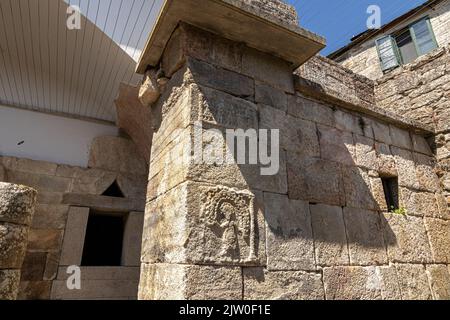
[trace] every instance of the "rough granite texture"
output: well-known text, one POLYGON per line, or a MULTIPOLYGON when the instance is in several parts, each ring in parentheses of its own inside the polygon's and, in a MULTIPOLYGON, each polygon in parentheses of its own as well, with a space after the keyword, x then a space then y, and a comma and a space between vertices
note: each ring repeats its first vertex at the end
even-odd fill
POLYGON ((16 300, 19 292, 20 272, 25 256, 27 245, 28 232, 35 209, 36 197, 36 191, 31 188, 23 186, 0 182, 0 300, 16 300))

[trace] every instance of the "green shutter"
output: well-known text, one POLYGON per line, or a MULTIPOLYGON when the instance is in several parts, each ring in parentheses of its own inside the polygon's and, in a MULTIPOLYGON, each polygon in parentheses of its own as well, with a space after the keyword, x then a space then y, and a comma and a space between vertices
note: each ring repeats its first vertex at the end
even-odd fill
POLYGON ((410 31, 417 49, 419 55, 425 55, 433 50, 438 47, 431 25, 430 20, 426 18, 416 22, 410 26, 410 31))
POLYGON ((395 41, 392 36, 386 36, 377 40, 376 41, 377 48, 380 61, 382 70, 384 71, 392 69, 400 65, 400 61, 395 41))

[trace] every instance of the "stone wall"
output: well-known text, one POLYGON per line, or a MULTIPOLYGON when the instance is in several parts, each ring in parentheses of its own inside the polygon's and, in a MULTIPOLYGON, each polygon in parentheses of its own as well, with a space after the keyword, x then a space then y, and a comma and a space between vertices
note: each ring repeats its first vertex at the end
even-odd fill
POLYGON ((285 23, 289 24, 293 24, 298 25, 298 18, 296 9, 292 6, 287 4, 282 0, 244 0, 243 2, 250 5, 257 7, 261 10, 260 16, 264 17, 268 16, 272 18, 275 17, 285 23))
MULTIPOLYGON (((377 50, 375 43, 376 38, 372 38, 354 47, 337 58, 335 60, 356 73, 363 75, 373 80, 381 78, 383 75, 381 68, 377 50)), ((440 47, 446 47, 450 42, 450 1, 443 1, 434 8, 407 20, 377 36, 377 38, 390 34, 403 28, 425 16, 429 16, 433 30, 435 34, 437 42, 440 47)))
POLYGON ((403 114, 410 118, 421 122, 434 128, 436 135, 434 143, 438 162, 440 166, 439 171, 449 204, 450 206, 450 47, 440 48, 410 64, 385 76, 377 81, 375 89, 377 105, 386 110, 403 114))
POLYGON ((18 297, 21 270, 26 251, 28 233, 35 207, 36 199, 36 191, 27 187, 0 182, 0 300, 14 300, 18 297))
MULTIPOLYGON (((104 272, 96 268, 82 268, 82 290, 68 293, 65 283, 67 265, 80 265, 81 257, 78 262, 68 263, 63 261, 65 255, 66 261, 72 262, 71 258, 75 254, 73 249, 83 245, 84 238, 71 238, 71 234, 83 235, 86 224, 76 224, 81 214, 75 208, 93 208, 129 212, 144 212, 147 172, 147 165, 130 140, 114 137, 101 137, 92 142, 89 168, 82 168, 4 156, 0 157, 0 167, 4 168, 3 180, 32 187, 38 191, 36 208, 28 239, 28 246, 22 270, 19 299, 73 299, 120 298, 125 299, 136 298, 139 273, 139 257, 135 258, 133 263, 122 268, 110 268, 104 272), (121 199, 100 196, 116 180, 126 198, 121 199), (68 247, 64 254, 64 246, 68 247)), ((140 240, 129 245, 130 247, 140 249, 140 240)), ((135 226, 133 232, 139 236, 141 226, 135 226)))
MULTIPOLYGON (((306 77, 318 73, 306 66, 296 80, 288 64, 271 56, 182 24, 177 32, 185 36, 172 38, 163 57, 163 64, 173 74, 162 96, 153 109, 162 120, 153 140, 143 244, 139 297, 144 299, 450 299, 449 249, 450 245, 450 217, 434 167, 434 155, 424 137, 431 131, 387 112, 377 112, 371 97, 364 94, 365 81, 332 64, 338 78, 306 77), (193 143, 196 121, 200 121, 204 129, 217 128, 215 136, 203 137, 202 145, 227 150, 223 132, 228 128, 280 129, 280 171, 275 176, 260 176, 259 166, 230 164, 180 164, 179 160, 185 146, 193 143), (408 216, 388 212, 380 177, 399 177, 401 207, 408 211, 408 216), (333 83, 339 88, 347 84, 345 74, 353 78, 351 91, 330 90, 333 83)), ((328 63, 324 60, 316 65, 328 63)))

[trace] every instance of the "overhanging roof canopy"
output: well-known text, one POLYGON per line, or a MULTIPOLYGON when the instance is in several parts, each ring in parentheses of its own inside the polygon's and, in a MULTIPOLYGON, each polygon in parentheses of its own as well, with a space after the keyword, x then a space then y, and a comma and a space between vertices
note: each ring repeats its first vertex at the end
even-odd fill
POLYGON ((275 17, 269 17, 258 8, 240 0, 165 0, 156 24, 144 49, 137 67, 137 73, 144 73, 148 66, 157 66, 160 60, 166 45, 179 22, 182 21, 217 34, 234 41, 246 43, 250 47, 272 54, 292 63, 294 69, 298 67, 325 47, 325 39, 298 26, 284 22, 275 17))

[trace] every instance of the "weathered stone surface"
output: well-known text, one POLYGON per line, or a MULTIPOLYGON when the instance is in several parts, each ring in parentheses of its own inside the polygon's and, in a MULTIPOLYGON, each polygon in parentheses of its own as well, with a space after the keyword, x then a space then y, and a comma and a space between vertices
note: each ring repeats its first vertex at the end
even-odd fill
POLYGON ((200 99, 199 108, 200 120, 227 128, 238 129, 258 128, 258 121, 257 106, 249 101, 235 97, 229 94, 202 86, 203 87, 199 87, 200 93, 200 99))
POLYGON ((26 251, 27 241, 27 237, 28 227, 15 225, 8 223, 0 223, 0 269, 20 269, 26 251))
POLYGON ((158 83, 157 70, 153 69, 147 71, 144 80, 139 90, 139 100, 142 104, 142 105, 146 107, 150 107, 153 103, 157 101, 161 94, 160 87, 158 83))
POLYGON ((42 280, 46 264, 47 258, 47 253, 43 252, 27 252, 24 259, 21 270, 21 281, 37 281, 42 280))
MULTIPOLYGON (((113 279, 118 280, 135 280, 139 279, 140 273, 140 267, 126 267, 122 266, 116 267, 93 267, 81 266, 81 280, 109 280, 113 279)), ((57 280, 66 280, 72 275, 67 273, 68 267, 65 266, 58 269, 58 273, 57 280)))
POLYGON ((402 264, 400 265, 396 265, 397 272, 401 290, 403 300, 431 300, 432 296, 430 290, 429 282, 427 276, 425 268, 423 265, 402 264))
POLYGON ((123 242, 122 257, 122 266, 139 266, 140 264, 141 249, 142 237, 142 233, 144 218, 144 213, 132 212, 128 214, 124 230, 123 242))
POLYGON ((27 187, 0 182, 0 222, 9 222, 18 224, 29 225, 31 222, 34 211, 37 191, 27 187))
POLYGON ((449 268, 445 265, 427 265, 426 270, 430 283, 432 294, 434 300, 450 300, 450 277, 449 268))
POLYGON ((213 187, 209 185, 187 182, 171 190, 147 205, 144 226, 142 261, 146 263, 205 263, 217 265, 259 265, 265 260, 264 243, 264 226, 260 224, 258 216, 262 215, 259 208, 255 207, 255 195, 249 191, 233 189, 228 187, 213 187))
POLYGON ((67 215, 70 206, 64 205, 40 204, 39 203, 36 207, 35 213, 33 217, 32 227, 36 229, 43 229, 47 228, 60 229, 64 229, 66 225, 67 215))
POLYGON ((35 174, 31 172, 12 171, 8 171, 8 180, 14 183, 14 184, 25 185, 40 191, 49 192, 68 192, 70 189, 72 183, 72 179, 70 178, 61 177, 45 175, 35 174))
POLYGON ((448 193, 448 200, 444 194, 439 194, 439 192, 436 196, 438 208, 439 210, 435 217, 449 220, 450 218, 450 196, 448 193))
POLYGON ((56 205, 61 204, 63 196, 63 193, 61 192, 48 192, 42 191, 44 192, 38 192, 37 197, 37 203, 42 204, 54 204, 56 205))
POLYGON ((260 105, 260 129, 279 130, 280 134, 280 148, 293 152, 300 157, 320 157, 320 146, 315 123, 290 116, 283 112, 268 106, 260 105))
POLYGON ((20 281, 20 286, 18 298, 20 300, 50 300, 51 296, 52 281, 20 281))
POLYGON ((43 161, 39 161, 28 159, 22 158, 6 157, 2 157, 1 161, 6 170, 14 171, 27 172, 35 174, 50 175, 55 175, 56 170, 57 168, 57 164, 43 161))
POLYGON ((339 130, 351 132, 360 135, 364 135, 364 128, 365 124, 363 122, 363 118, 361 117, 356 116, 353 114, 341 110, 337 110, 334 112, 336 127, 339 130))
POLYGON ((100 195, 106 190, 113 184, 117 177, 117 173, 109 171, 94 169, 90 169, 86 170, 76 170, 73 175, 74 177, 72 185, 70 192, 77 193, 91 194, 96 195, 100 195))
POLYGON ((400 148, 411 150, 413 149, 412 144, 411 138, 409 132, 405 130, 403 130, 391 125, 390 128, 390 133, 392 141, 392 145, 393 145, 400 148))
POLYGON ((414 189, 420 189, 419 181, 418 181, 416 173, 416 168, 412 153, 404 149, 397 148, 395 147, 391 147, 391 151, 395 159, 396 164, 398 172, 399 185, 402 186, 414 189))
POLYGON ((386 247, 383 236, 383 230, 380 215, 376 212, 359 209, 344 208, 344 219, 346 228, 350 259, 350 263, 353 265, 358 265, 365 266, 387 264, 387 258, 386 247))
POLYGON ((242 67, 242 44, 234 42, 190 25, 181 21, 178 27, 173 33, 165 49, 162 59, 162 67, 166 76, 170 77, 185 64, 187 56, 236 72, 240 72, 242 67))
POLYGON ((282 91, 264 83, 256 80, 255 85, 255 102, 271 106, 275 108, 283 111, 287 111, 287 100, 288 102, 287 94, 282 91))
POLYGON ((189 71, 189 75, 192 79, 192 81, 200 85, 225 92, 226 93, 239 97, 246 98, 254 98, 254 80, 251 78, 244 75, 221 68, 192 58, 187 58, 187 67, 189 71))
POLYGON ((373 139, 365 137, 359 135, 355 135, 355 145, 356 165, 360 167, 365 169, 378 171, 378 159, 377 154, 375 148, 375 142, 373 139))
POLYGON ((82 285, 81 290, 68 290, 66 281, 54 281, 51 290, 51 299, 54 300, 136 300, 137 295, 138 281, 137 279, 129 280, 113 280, 110 279, 106 280, 82 280, 82 285))
POLYGON ((63 236, 63 231, 54 229, 30 229, 28 240, 28 250, 39 250, 58 251, 60 250, 63 236))
POLYGON ((387 299, 392 300, 397 299, 401 299, 401 292, 394 267, 334 267, 334 268, 324 268, 324 279, 325 291, 327 300, 376 300, 387 299))
POLYGON ((411 134, 413 145, 413 151, 421 153, 431 156, 433 155, 433 153, 429 144, 426 139, 422 136, 417 135, 415 134, 411 134))
POLYGON ((237 267, 220 267, 166 264, 142 264, 141 269, 141 279, 139 289, 139 300, 206 300, 214 299, 223 300, 238 300, 242 299, 242 277, 241 268, 237 267))
POLYGON ((441 188, 439 179, 435 171, 435 166, 436 162, 435 159, 425 155, 414 153, 414 158, 416 162, 416 173, 419 186, 421 190, 425 190, 431 192, 440 192, 441 188))
POLYGON ((138 98, 138 94, 139 88, 127 85, 122 83, 119 87, 119 91, 117 99, 115 101, 117 117, 116 123, 118 127, 131 137, 135 143, 141 155, 148 164, 150 161, 150 157, 153 133, 153 121, 155 121, 151 108, 142 105, 138 98))
POLYGON ((4 168, 0 163, 0 182, 6 182, 6 173, 4 168))
POLYGON ((43 278, 44 281, 48 281, 55 280, 57 275, 58 269, 59 266, 61 253, 59 252, 48 252, 47 257, 43 278))
POLYGON ((413 263, 427 263, 432 261, 430 248, 423 220, 422 218, 411 216, 405 216, 391 213, 389 214, 384 214, 384 236, 388 246, 388 255, 390 262, 413 263))
POLYGON ((147 175, 137 175, 123 174, 119 174, 117 178, 117 182, 120 189, 126 198, 139 199, 145 199, 148 179, 147 175))
POLYGON ((341 170, 341 165, 335 162, 317 159, 305 159, 299 162, 295 154, 288 153, 287 171, 288 173, 288 191, 290 199, 295 199, 341 206, 345 205, 345 200, 344 187, 341 170))
POLYGON ((383 184, 381 178, 377 177, 369 177, 370 181, 372 194, 377 207, 379 211, 386 212, 388 211, 387 205, 383 184))
POLYGON ((266 222, 268 270, 315 270, 314 247, 310 213, 309 212, 309 203, 296 200, 291 200, 285 195, 265 193, 264 198, 265 207, 264 214, 266 222))
POLYGON ((349 265, 349 257, 347 241, 345 230, 345 225, 343 217, 342 208, 323 205, 311 205, 310 208, 313 233, 317 265, 322 266, 349 265))
POLYGON ((434 193, 421 192, 402 187, 400 190, 400 199, 401 207, 405 208, 410 215, 414 215, 424 217, 433 217, 437 215, 439 211, 437 204, 436 197, 434 193))
POLYGON ((72 206, 87 207, 91 208, 95 210, 106 210, 110 212, 125 212, 136 211, 140 212, 144 211, 145 204, 143 199, 135 199, 121 198, 102 196, 90 195, 86 194, 66 193, 63 197, 63 204, 72 206))
POLYGON ((318 125, 318 131, 320 139, 320 145, 321 157, 326 160, 335 161, 347 165, 354 165, 354 157, 355 153, 353 137, 351 133, 332 128, 326 126, 318 125))
POLYGON ((139 174, 146 174, 147 170, 147 166, 145 161, 138 151, 136 145, 130 140, 122 138, 109 136, 95 138, 91 145, 90 156, 88 166, 91 168, 97 168, 112 171, 139 174))
POLYGON ((297 25, 298 21, 297 13, 294 7, 288 4, 281 0, 261 0, 257 1, 251 0, 243 0, 244 3, 257 7, 260 10, 260 14, 262 17, 266 16, 278 19, 286 23, 297 25))
POLYGON ((398 171, 396 162, 395 158, 391 152, 389 147, 387 144, 379 143, 375 143, 375 148, 377 156, 377 170, 380 175, 394 177, 398 176, 398 171))
POLYGON ((294 94, 294 83, 292 69, 289 63, 273 56, 256 50, 251 48, 245 48, 242 57, 242 73, 255 79, 266 83, 287 93, 294 94))
POLYGON ((332 108, 313 100, 308 99, 304 97, 297 93, 296 95, 288 95, 288 114, 306 120, 312 121, 321 124, 330 126, 334 126, 335 124, 334 112, 332 108))
POLYGON ((372 210, 380 210, 375 200, 371 190, 371 185, 368 173, 364 170, 356 167, 351 167, 343 166, 343 178, 345 191, 346 205, 353 208, 358 208, 372 210))
POLYGON ((68 213, 67 225, 64 233, 64 237, 62 246, 62 250, 60 259, 59 264, 63 266, 81 265, 82 259, 83 249, 84 243, 87 227, 90 209, 88 208, 75 207, 71 207, 68 213))
POLYGON ((373 126, 374 136, 375 140, 384 144, 391 145, 392 143, 392 138, 391 138, 389 126, 378 121, 373 121, 372 128, 373 126))
POLYGON ((450 261, 450 221, 432 218, 425 218, 425 224, 429 239, 431 248, 431 252, 433 257, 433 262, 438 263, 444 263, 448 264, 450 261))
POLYGON ((321 275, 317 273, 295 272, 296 271, 269 272, 261 268, 243 268, 244 286, 244 300, 324 300, 324 292, 321 275))
POLYGON ((20 274, 20 270, 0 270, 0 300, 16 300, 19 290, 20 274))

